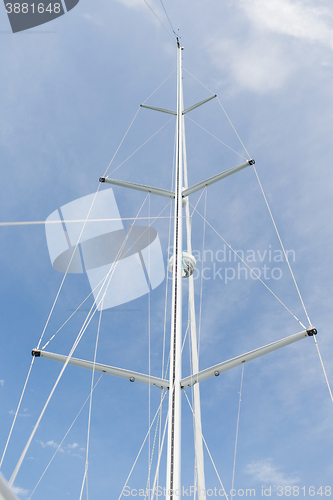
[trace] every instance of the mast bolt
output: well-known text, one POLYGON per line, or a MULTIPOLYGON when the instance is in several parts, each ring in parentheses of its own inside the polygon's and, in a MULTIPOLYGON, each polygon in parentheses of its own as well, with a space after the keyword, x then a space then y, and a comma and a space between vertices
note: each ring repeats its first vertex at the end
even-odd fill
POLYGON ((215 376, 219 376, 220 372, 219 374, 219 371, 216 370, 214 373, 215 376))
POLYGON ((104 177, 100 177, 99 180, 99 182, 104 183, 105 182, 105 178, 104 177))
POLYGON ((135 380, 135 379, 132 375, 129 380, 132 382, 136 381, 135 380))

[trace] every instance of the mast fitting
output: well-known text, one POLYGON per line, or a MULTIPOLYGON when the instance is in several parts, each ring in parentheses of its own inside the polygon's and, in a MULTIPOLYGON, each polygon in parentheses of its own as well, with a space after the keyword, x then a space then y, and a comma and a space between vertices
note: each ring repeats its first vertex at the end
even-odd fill
POLYGON ((316 335, 317 333, 317 329, 311 325, 306 331, 307 331, 307 335, 310 336, 316 335))

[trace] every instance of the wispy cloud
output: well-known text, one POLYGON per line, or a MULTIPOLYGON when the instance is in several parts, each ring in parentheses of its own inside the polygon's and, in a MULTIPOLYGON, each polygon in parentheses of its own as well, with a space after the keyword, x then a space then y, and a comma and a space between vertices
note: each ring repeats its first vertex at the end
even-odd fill
POLYGON ((128 8, 136 9, 136 10, 140 9, 144 8, 143 9, 147 8, 142 0, 117 0, 117 2, 122 4, 123 5, 128 8))
POLYGON ((84 448, 80 448, 78 443, 74 442, 73 444, 69 444, 64 447, 63 447, 53 440, 50 440, 46 442, 40 440, 36 440, 44 449, 49 448, 57 449, 58 452, 69 454, 73 456, 76 456, 81 458, 81 454, 77 453, 78 451, 82 451, 86 450, 84 448), (76 453, 73 453, 75 449, 76 453))
POLYGON ((299 477, 292 477, 288 476, 278 467, 274 466, 272 459, 268 458, 269 459, 265 459, 257 461, 253 461, 246 466, 245 472, 251 476, 256 481, 273 486, 289 486, 294 484, 299 481, 299 477))
MULTIPOLYGON (((32 415, 28 413, 28 408, 25 408, 23 411, 23 413, 18 413, 18 417, 31 417, 32 415)), ((11 415, 15 415, 15 411, 14 410, 10 410, 8 413, 11 415)))
POLYGON ((232 75, 233 82, 239 87, 262 93, 278 89, 284 85, 293 69, 293 65, 289 59, 284 47, 274 40, 267 44, 258 36, 251 40, 239 41, 214 38, 211 44, 213 48, 211 52, 214 64, 222 70, 228 67, 232 75))
POLYGON ((70 450, 77 449, 79 447, 78 443, 72 443, 74 444, 69 444, 68 447, 68 449, 72 449, 70 450))
MULTIPOLYGON (((319 46, 333 50, 333 16, 332 11, 317 4, 287 0, 241 0, 239 6, 245 18, 247 27, 244 31, 241 38, 215 32, 211 35, 208 46, 214 65, 225 74, 225 70, 229 68, 234 88, 245 88, 255 92, 265 93, 277 90, 285 86, 290 78, 301 68, 310 64, 312 50, 319 46)), ((328 64, 323 54, 323 65, 328 64)))
POLYGON ((0 386, 4 386, 4 380, 0 380, 0 386))
POLYGON ((29 490, 21 488, 17 486, 13 486, 12 489, 15 494, 21 496, 27 496, 29 494, 29 490))
POLYGON ((266 29, 276 33, 282 34, 306 40, 320 43, 333 49, 333 20, 332 11, 317 4, 311 5, 306 5, 305 2, 298 2, 287 0, 271 0, 268 2, 265 0, 241 0, 240 5, 250 20, 256 25, 262 29, 266 29))

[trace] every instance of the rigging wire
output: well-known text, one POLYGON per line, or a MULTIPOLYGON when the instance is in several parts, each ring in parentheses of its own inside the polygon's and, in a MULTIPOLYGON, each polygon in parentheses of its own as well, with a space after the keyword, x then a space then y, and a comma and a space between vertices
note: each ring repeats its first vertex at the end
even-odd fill
POLYGON ((136 153, 145 145, 167 125, 173 120, 174 120, 174 116, 173 116, 162 126, 153 134, 142 144, 131 154, 121 163, 109 174, 105 177, 107 178, 111 175, 126 162, 136 153))
MULTIPOLYGON (((225 496, 227 500, 228 500, 228 496, 224 487, 221 479, 219 475, 215 464, 203 434, 201 434, 201 436, 206 448, 211 461, 219 481, 222 488, 225 496)), ((195 415, 189 399, 187 394, 185 388, 183 390, 190 408, 195 419, 195 415)))
MULTIPOLYGON (((87 221, 91 211, 98 192, 100 187, 100 184, 97 189, 91 205, 81 231, 76 245, 74 248, 73 252, 61 283, 47 319, 42 332, 41 336, 37 345, 38 350, 41 343, 50 320, 65 280, 67 276, 68 272, 76 251, 87 221)), ((2 457, 1 464, 3 460, 8 446, 21 404, 23 398, 25 393, 28 381, 30 377, 31 372, 34 362, 34 358, 30 365, 24 386, 21 395, 14 417, 3 455, 2 457)), ((15 469, 9 483, 10 487, 11 486, 15 478, 20 467, 26 452, 29 446, 31 441, 28 441, 27 448, 24 450, 22 455, 16 467, 18 467, 17 471, 15 469), (21 464, 20 462, 21 458, 22 458, 21 464)), ((39 421, 36 428, 33 433, 33 435, 39 424, 39 421)))
POLYGON ((51 399, 58 384, 65 370, 72 355, 81 339, 83 335, 90 323, 95 313, 91 314, 94 304, 88 314, 83 325, 80 330, 78 335, 64 364, 48 397, 46 402, 34 427, 22 453, 11 477, 8 484, 11 486, 15 480, 32 440, 35 434, 45 412, 51 399))
POLYGON ((197 201, 196 205, 195 205, 191 215, 190 214, 190 218, 192 218, 193 214, 201 199, 201 198, 205 192, 205 190, 207 187, 206 185, 205 187, 202 191, 201 189, 201 193, 197 201))
POLYGON ((218 97, 217 96, 217 100, 221 107, 223 111, 231 126, 240 142, 245 151, 248 156, 247 160, 248 159, 252 158, 251 157, 245 146, 240 137, 237 131, 225 109, 220 101, 218 97))
MULTIPOLYGON (((311 322, 303 300, 292 269, 281 238, 278 230, 272 213, 269 204, 258 175, 255 165, 253 165, 254 171, 256 176, 269 213, 274 227, 277 235, 287 263, 289 269, 296 288, 298 294, 306 316, 310 326, 311 322)), ((244 150, 248 156, 248 158, 241 157, 245 159, 250 159, 251 157, 241 138, 221 102, 218 96, 217 99, 218 102, 225 115, 244 150)), ((201 82, 193 75, 189 71, 185 70, 191 76, 208 90, 212 93, 212 91, 201 82)), ((210 133, 198 124, 197 125, 207 132, 210 133)), ((218 140, 213 134, 210 134, 218 140)), ((235 151, 233 150, 235 153, 240 154, 235 151)), ((188 117, 191 121, 195 122, 188 117)), ((228 145, 224 144, 231 149, 228 145)))
POLYGON ((34 362, 35 358, 33 356, 28 372, 23 388, 15 414, 13 420, 8 437, 6 443, 2 456, 0 464, 0 470, 2 465, 8 446, 13 430, 19 411, 23 397, 25 393, 26 388, 30 375, 34 362))
MULTIPOLYGON (((250 159, 251 157, 240 137, 237 131, 225 109, 217 96, 217 100, 226 117, 235 133, 244 150, 248 156, 248 158, 243 158, 246 159, 250 159)), ((211 93, 216 94, 211 90, 197 78, 184 68, 183 68, 186 72, 211 93)))
POLYGON ((145 444, 149 435, 153 425, 159 413, 163 402, 165 397, 168 392, 166 391, 165 391, 162 399, 157 410, 149 428, 140 448, 138 453, 135 459, 131 469, 126 480, 121 492, 118 498, 118 500, 122 497, 124 490, 125 489, 133 471, 138 459, 145 444))
MULTIPOLYGON (((149 381, 150 383, 151 369, 151 284, 149 284, 148 297, 148 373, 149 381)), ((153 455, 153 450, 152 452, 152 456, 150 460, 150 452, 151 446, 150 435, 149 433, 148 444, 148 465, 149 469, 148 473, 147 486, 149 492, 150 486, 150 472, 152 463, 153 455)), ((150 425, 151 405, 151 386, 149 382, 148 393, 148 425, 150 425)), ((150 244, 148 250, 148 274, 150 277, 151 265, 151 259, 150 244)), ((151 197, 149 192, 148 205, 148 211, 150 217, 150 207, 151 197)))
POLYGON ((159 470, 161 457, 164 444, 165 437, 169 415, 169 411, 166 417, 166 418, 163 432, 161 446, 158 457, 155 476, 152 490, 153 494, 152 498, 154 497, 154 493, 156 489, 156 499, 158 500, 159 497, 158 492, 156 485, 158 484, 159 474, 159 470))
POLYGON ((203 299, 202 301, 203 289, 203 270, 204 254, 205 242, 206 220, 207 198, 207 185, 204 190, 205 192, 204 216, 203 218, 204 222, 203 232, 202 247, 202 258, 201 275, 200 292, 200 296, 199 317, 199 324, 198 345, 198 356, 199 358, 200 349, 201 335, 202 313, 202 305, 203 299))
POLYGON ((241 404, 242 388, 243 382, 244 368, 245 364, 243 361, 242 366, 241 381, 240 385, 239 398, 238 413, 237 417, 236 434, 235 442, 234 457, 233 467, 232 478, 232 483, 231 490, 235 489, 234 488, 235 469, 236 465, 236 458, 238 439, 239 424, 240 412, 241 404))
MULTIPOLYGON (((71 430, 86 404, 90 398, 90 392, 86 399, 76 416, 70 426, 63 438, 57 447, 52 457, 48 463, 45 469, 33 490, 28 499, 29 500, 31 499, 34 493, 44 476, 56 455, 60 449, 67 436, 71 430)), ((104 374, 105 373, 102 373, 94 386, 93 390, 96 390, 95 389, 100 381, 104 374)))
MULTIPOLYGON (((277 296, 268 286, 242 258, 231 246, 206 219, 206 222, 209 226, 237 257, 251 272, 267 289, 281 304, 296 320, 306 331, 306 327, 303 324, 291 311, 277 296)), ((196 209, 195 211, 199 214, 201 218, 205 220, 205 219, 201 213, 196 209)), ((190 205, 194 208, 192 204, 190 205)))
POLYGON ((164 81, 149 95, 143 103, 144 104, 149 100, 152 95, 156 93, 157 89, 158 91, 160 87, 163 86, 164 83, 175 73, 176 69, 175 69, 168 75, 170 76, 166 77, 164 81))
MULTIPOLYGON (((37 345, 37 349, 39 348, 52 315, 59 296, 75 254, 83 232, 100 188, 100 184, 99 184, 96 191, 89 210, 85 220, 77 242, 66 270, 63 277, 49 314, 43 329, 41 336, 37 345)), ((28 373, 14 418, 13 422, 1 461, 1 465, 12 434, 13 429, 27 385, 31 372, 34 361, 33 359, 29 368, 28 373)), ((139 107, 118 147, 109 164, 104 174, 105 176, 122 144, 130 129, 141 107, 139 107)), ((14 480, 21 465, 21 464, 23 462, 17 464, 18 470, 15 469, 12 478, 10 479, 11 485, 14 480)), ((29 446, 31 441, 28 441, 27 446, 22 455, 22 461, 29 446)), ((32 438, 40 422, 37 425, 32 434, 32 438)), ((66 368, 69 358, 67 358, 65 366, 66 368)), ((47 401, 46 406, 49 405, 47 401)), ((61 378, 62 374, 61 372, 60 378, 61 378)), ((60 379, 56 382, 57 384, 60 379)))
MULTIPOLYGON (((85 219, 70 219, 72 220, 48 221, 29 221, 7 222, 0 222, 0 226, 13 226, 36 225, 61 224, 76 223, 85 222, 85 219)), ((113 218, 93 219, 89 219, 89 223, 94 222, 122 221, 132 220, 136 219, 137 220, 146 220, 150 217, 121 217, 119 218, 113 218)), ((164 216, 162 217, 156 216, 155 219, 169 219, 169 216, 164 216)), ((182 217, 185 218, 185 216, 182 217)))
MULTIPOLYGON (((103 177, 105 177, 118 152, 131 128, 141 108, 139 107, 134 116, 128 128, 125 133, 116 150, 104 173, 103 177)), ((110 175, 113 173, 112 171, 110 175)))
POLYGON ((272 213, 266 196, 259 178, 255 165, 253 165, 254 171, 260 187, 263 196, 268 210, 274 227, 278 238, 288 266, 298 294, 302 305, 306 316, 310 326, 311 326, 311 322, 306 308, 304 303, 292 269, 286 252, 281 238, 277 227, 272 213))
MULTIPOLYGON (((309 324, 311 327, 311 321, 301 294, 295 277, 293 272, 286 252, 279 232, 262 185, 255 165, 253 165, 254 171, 261 191, 279 241, 297 291, 305 314, 309 324)), ((249 158, 251 157, 241 138, 221 102, 219 98, 217 97, 218 102, 236 135, 239 141, 249 158)), ((314 340, 328 388, 332 402, 333 402, 333 396, 319 349, 318 343, 316 338, 314 335, 314 340)), ((295 318, 305 329, 305 326, 298 319, 267 286, 262 280, 260 280, 266 287, 277 299, 295 318)), ((187 70, 183 68, 184 70, 210 92, 213 93, 211 90, 187 70)), ((187 118, 221 142, 221 141, 208 131, 188 117, 187 118)), ((237 256, 242 260, 238 254, 227 244, 223 238, 219 235, 222 239, 237 256)), ((257 275, 251 270, 252 274, 257 275)), ((231 149, 228 145, 224 144, 231 149)), ((242 262, 247 265, 243 260, 242 262)), ((238 154, 236 151, 232 150, 238 154)), ((214 229, 212 229, 217 233, 214 229)))
MULTIPOLYGON (((95 301, 91 307, 85 320, 73 345, 70 352, 67 357, 65 362, 51 391, 30 436, 22 453, 11 477, 8 483, 11 487, 17 475, 26 454, 39 425, 57 386, 74 352, 82 337, 99 307, 104 297, 113 275, 116 266, 112 265, 104 280, 104 282, 97 295, 95 301), (104 295, 101 300, 97 303, 97 300, 102 291, 107 279, 108 279, 104 295), (94 308, 96 303, 96 308, 94 308)), ((119 250, 116 259, 120 256, 126 241, 126 239, 119 250)), ((138 214, 139 214, 148 196, 148 193, 145 199, 139 210, 138 214)), ((131 227, 136 223, 134 221, 131 227)), ((162 213, 163 209, 160 213, 162 213)))
MULTIPOLYGON (((166 371, 165 368, 165 361, 166 339, 167 310, 168 298, 168 290, 169 286, 168 273, 168 268, 167 266, 166 275, 165 291, 164 308, 163 336, 162 349, 162 361, 161 374, 162 378, 166 378, 169 364, 170 354, 168 358, 166 371), (163 374, 165 369, 165 375, 163 374)), ((167 262, 169 262, 170 256, 171 233, 172 221, 172 203, 170 203, 169 223, 168 246, 168 258, 167 262)), ((173 163, 171 183, 171 190, 175 189, 174 188, 174 179, 176 151, 176 144, 177 146, 176 137, 176 129, 175 131, 174 144, 173 159, 173 163)), ((159 454, 161 450, 162 426, 162 406, 160 411, 161 415, 160 417, 159 434, 159 454)), ((157 476, 157 486, 158 484, 159 476, 157 476)), ((162 390, 161 395, 162 399, 163 392, 162 390)), ((157 472, 158 475, 158 469, 157 472)))
POLYGON ((161 24, 165 30, 172 39, 174 42, 174 37, 172 35, 157 15, 152 8, 148 3, 147 0, 144 0, 144 1, 148 7, 157 19, 161 24))
POLYGON ((319 357, 323 371, 324 375, 328 388, 332 402, 333 404, 333 396, 332 392, 328 379, 324 365, 319 349, 319 346, 315 335, 313 335, 315 344, 316 346, 319 357))
POLYGON ((192 122, 207 133, 230 150, 239 156, 243 159, 247 160, 247 158, 242 155, 227 144, 213 134, 198 123, 186 115, 186 119, 190 120, 192 122))
MULTIPOLYGON (((55 333, 49 340, 40 350, 44 350, 46 346, 50 343, 59 332, 73 316, 81 307, 85 302, 93 293, 104 281, 107 278, 103 277, 101 280, 89 294, 81 303, 71 315, 55 333)), ((150 226, 158 219, 163 218, 158 215, 159 216, 155 216, 153 221, 148 227, 141 235, 132 245, 130 248, 139 240, 150 226)), ((115 261, 117 260, 124 247, 124 245, 123 245, 117 255, 115 261)), ((136 221, 142 219, 141 217, 135 217, 128 220, 134 220, 136 221)), ((169 202, 160 213, 161 214, 171 203, 172 202, 169 202)), ((151 220, 151 217, 147 217, 144 219, 148 219, 151 220)), ((148 196, 148 193, 144 201, 145 202, 148 196)), ((139 211, 140 212, 142 208, 142 206, 139 211)), ((168 217, 170 216, 166 217, 164 218, 170 218, 168 217)))
POLYGON ((89 410, 87 431, 86 450, 85 472, 82 483, 81 491, 79 499, 81 500, 84 486, 84 483, 86 483, 87 498, 88 496, 88 464, 89 452, 90 436, 91 424, 92 402, 92 396, 94 388, 94 382, 96 361, 98 344, 100 331, 101 322, 105 292, 102 299, 97 331, 94 356, 92 371, 91 384, 90 395, 89 410))
POLYGON ((173 27, 167 12, 164 5, 162 0, 160 0, 160 1, 165 13, 168 20, 173 33, 178 37, 178 36, 173 27))

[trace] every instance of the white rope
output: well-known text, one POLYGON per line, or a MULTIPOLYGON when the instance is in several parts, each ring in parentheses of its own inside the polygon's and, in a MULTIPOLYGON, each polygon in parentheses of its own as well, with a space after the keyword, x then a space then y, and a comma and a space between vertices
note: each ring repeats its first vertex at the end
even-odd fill
POLYGON ((148 3, 147 0, 144 0, 144 1, 154 15, 161 24, 165 30, 172 39, 174 42, 174 38, 167 28, 165 26, 162 21, 161 21, 157 15, 148 3))
POLYGON ((154 479, 152 492, 153 492, 152 498, 154 497, 154 493, 156 489, 156 499, 160 498, 157 494, 158 492, 157 488, 157 484, 159 476, 159 470, 161 457, 164 444, 165 437, 167 426, 169 414, 169 411, 168 414, 166 418, 162 437, 161 446, 159 450, 158 460, 157 462, 156 471, 154 479))
POLYGON ((203 216, 204 222, 203 232, 202 247, 202 264, 201 268, 202 270, 201 274, 200 293, 199 318, 199 322, 198 343, 198 357, 199 359, 200 349, 201 334, 202 312, 202 307, 203 285, 203 272, 204 258, 205 238, 206 220, 207 198, 207 185, 204 190, 205 190, 205 197, 204 214, 204 218, 203 216))
POLYGON ((240 142, 245 151, 248 156, 248 159, 252 158, 251 157, 248 152, 240 137, 226 111, 223 106, 218 97, 217 96, 217 100, 221 107, 223 111, 231 126, 240 142))
POLYGON ((126 162, 135 154, 145 145, 167 125, 175 118, 173 117, 171 117, 168 121, 153 134, 142 144, 132 153, 121 163, 107 176, 105 177, 107 178, 111 175, 126 162))
POLYGON ((238 413, 237 417, 236 434, 235 442, 234 457, 233 467, 232 480, 232 486, 231 488, 233 491, 234 487, 235 470, 236 464, 236 455, 237 451, 238 435, 239 425, 240 411, 241 405, 242 387, 243 383, 244 367, 245 363, 242 363, 241 383, 240 384, 239 398, 238 413))
POLYGON ((124 485, 118 498, 118 500, 122 497, 124 490, 125 489, 133 471, 139 457, 148 437, 150 433, 151 429, 160 410, 161 406, 166 394, 167 394, 167 391, 165 391, 164 395, 157 410, 149 428, 141 446, 137 455, 130 471, 128 475, 124 485))
POLYGON ((186 72, 199 83, 207 90, 212 94, 215 94, 215 92, 214 92, 210 89, 204 84, 196 77, 192 74, 185 68, 183 66, 183 70, 186 72))
POLYGON ((272 213, 267 199, 258 175, 258 174, 254 164, 253 166, 254 170, 256 176, 263 196, 268 210, 274 227, 278 238, 282 249, 287 263, 293 280, 300 299, 302 305, 306 316, 310 326, 311 322, 304 303, 299 289, 293 272, 286 252, 281 238, 277 227, 272 213))
POLYGON ((176 69, 174 69, 166 79, 165 77, 165 80, 150 94, 143 103, 144 105, 150 98, 155 93, 156 93, 157 89, 158 91, 160 87, 175 73, 176 69))
POLYGON ((13 430, 18 414, 21 404, 26 388, 34 362, 35 358, 33 356, 30 366, 21 395, 19 401, 10 430, 6 443, 1 460, 0 465, 0 469, 1 467, 4 459, 8 446, 13 430))
MULTIPOLYGON (((15 479, 25 456, 37 429, 48 405, 59 382, 77 346, 90 323, 96 311, 98 310, 99 306, 103 300, 115 270, 117 261, 114 266, 113 264, 105 277, 104 282, 97 295, 95 301, 90 310, 76 339, 60 373, 56 381, 46 402, 34 428, 18 462, 10 479, 9 484, 11 486, 15 479), (97 303, 97 300, 102 291, 105 284, 106 284, 104 294, 101 300, 97 303), (95 303, 97 304, 95 310, 95 303)), ((120 256, 124 246, 127 243, 125 239, 122 245, 118 252, 116 259, 120 256)), ((138 214, 138 216, 148 196, 148 193, 140 208, 138 214)), ((131 227, 135 224, 135 219, 134 221, 131 227)), ((80 239, 82 232, 82 230, 79 238, 80 239)), ((164 209, 160 212, 161 214, 164 209)))
MULTIPOLYGON (((5 222, 0 222, 0 227, 15 226, 38 225, 60 224, 67 223, 65 224, 74 223, 80 223, 85 222, 85 219, 76 219, 78 220, 70 219, 72 220, 38 221, 27 221, 5 222)), ((122 217, 120 218, 113 218, 93 219, 89 219, 89 223, 94 222, 103 222, 116 221, 139 220, 146 220, 150 217, 122 217)), ((160 217, 156 216, 155 219, 169 219, 169 216, 162 216, 160 217)), ((182 217, 185 218, 185 216, 182 217)))
MULTIPOLYGON (((103 177, 105 177, 107 173, 117 154, 125 139, 135 120, 140 110, 140 107, 139 107, 134 116, 129 126, 124 135, 115 152, 111 160, 108 165, 107 169, 106 169, 104 174, 103 177)), ((110 174, 108 175, 111 175, 118 167, 110 174)))
MULTIPOLYGON (((211 461, 223 491, 226 498, 228 500, 228 496, 226 492, 221 479, 219 475, 215 464, 204 437, 202 433, 201 435, 202 439, 205 445, 211 461)), ((195 415, 192 407, 188 397, 185 389, 183 389, 185 395, 190 408, 195 419, 195 415)))
MULTIPOLYGON (((28 499, 29 500, 31 499, 34 493, 44 476, 51 464, 56 455, 60 449, 67 436, 71 430, 86 404, 90 398, 90 392, 86 399, 69 428, 60 443, 57 447, 52 457, 48 463, 45 469, 33 490, 28 499)), ((104 374, 102 373, 95 385, 93 389, 94 391, 104 374)))
POLYGON ((22 453, 11 477, 8 483, 11 487, 18 473, 32 440, 35 434, 45 412, 49 403, 58 384, 67 366, 70 359, 88 326, 95 313, 91 314, 92 308, 95 306, 93 305, 87 316, 86 320, 81 328, 79 333, 64 364, 50 393, 45 404, 37 421, 30 436, 22 453), (92 316, 89 319, 89 314, 92 316))
POLYGON ((207 188, 207 186, 205 186, 205 187, 201 192, 200 196, 197 201, 196 205, 194 207, 191 216, 190 214, 191 219, 193 217, 193 213, 194 213, 201 199, 201 198, 205 192, 205 191, 207 188))
POLYGON ((333 404, 333 396, 332 392, 328 379, 326 372, 321 355, 319 350, 319 346, 315 335, 313 335, 313 336, 317 350, 321 364, 323 371, 324 375, 328 388, 332 402, 333 404))
MULTIPOLYGON (((155 430, 153 442, 152 451, 151 451, 149 467, 147 483, 146 485, 145 498, 147 497, 147 493, 150 492, 150 478, 152 465, 155 448, 156 440, 160 422, 162 408, 161 408, 158 415, 155 430)), ((162 388, 161 395, 162 396, 163 394, 163 390, 162 388)))
POLYGON ((247 158, 242 155, 238 152, 232 148, 227 144, 213 134, 202 126, 186 115, 186 118, 191 121, 200 128, 210 135, 219 142, 223 144, 226 147, 239 156, 243 159, 247 160, 247 158))
MULTIPOLYGON (((206 222, 209 226, 216 234, 232 251, 237 257, 251 272, 266 288, 281 304, 296 320, 305 330, 306 328, 304 325, 290 310, 277 296, 266 284, 253 270, 240 256, 231 246, 206 219, 206 222)), ((196 211, 200 216, 200 217, 204 219, 204 218, 201 213, 197 210, 196 211)))
POLYGON ((94 388, 94 382, 96 361, 97 351, 100 331, 101 321, 103 308, 103 304, 105 293, 104 293, 101 304, 101 308, 99 318, 96 339, 94 357, 92 371, 91 383, 90 396, 89 408, 88 421, 87 431, 86 450, 86 454, 85 471, 82 483, 81 491, 79 499, 81 500, 84 486, 85 481, 86 483, 87 497, 88 495, 88 476, 87 478, 88 470, 88 465, 90 437, 91 424, 92 402, 92 396, 94 388))
MULTIPOLYGON (((151 286, 150 284, 148 294, 148 375, 149 379, 148 396, 148 426, 150 426, 151 404, 151 387, 150 383, 151 369, 151 286)), ((153 449, 150 453, 151 446, 151 442, 150 435, 149 433, 148 444, 148 468, 147 489, 149 492, 150 480, 150 475, 153 457, 153 449)), ((148 248, 148 268, 149 272, 148 274, 150 277, 151 264, 151 260, 150 245, 148 248)), ((151 198, 149 192, 149 198, 148 205, 149 217, 150 215, 150 206, 151 198)))

